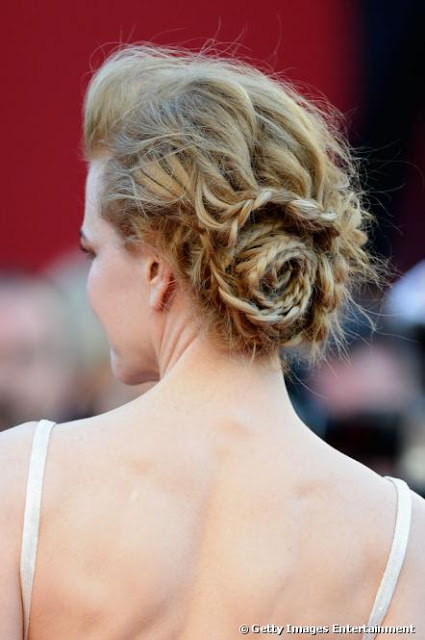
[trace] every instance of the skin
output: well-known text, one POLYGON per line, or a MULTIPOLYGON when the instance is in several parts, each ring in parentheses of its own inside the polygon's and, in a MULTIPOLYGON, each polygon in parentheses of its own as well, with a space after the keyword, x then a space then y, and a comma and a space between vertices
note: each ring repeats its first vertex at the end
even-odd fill
MULTIPOLYGON (((96 193, 102 174, 102 158, 91 163, 87 185, 83 246, 94 255, 87 286, 90 302, 108 337, 114 374, 125 383, 156 383, 143 395, 114 411, 86 420, 57 425, 52 433, 44 480, 42 520, 31 615, 30 640, 84 640, 150 639, 197 640, 201 638, 238 639, 240 625, 322 625, 367 623, 392 542, 396 502, 395 489, 389 481, 326 445, 299 419, 292 406, 277 361, 252 365, 215 348, 197 333, 191 308, 182 294, 166 261, 144 246, 137 255, 126 252, 114 230, 99 218, 96 193)), ((7 518, 1 518, 2 550, 0 588, 0 609, 7 612, 0 623, 0 639, 22 638, 18 572, 26 473, 35 423, 27 423, 0 435, 0 505, 7 518)), ((415 624, 424 637, 425 566, 423 544, 425 532, 425 501, 413 493, 413 519, 407 555, 385 624, 415 624)))

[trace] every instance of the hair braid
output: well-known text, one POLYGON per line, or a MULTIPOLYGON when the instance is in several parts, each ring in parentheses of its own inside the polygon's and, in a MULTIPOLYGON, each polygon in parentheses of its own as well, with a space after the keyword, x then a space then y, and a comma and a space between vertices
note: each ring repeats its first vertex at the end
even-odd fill
MULTIPOLYGON (((382 285, 384 262, 370 255, 366 248, 368 226, 374 218, 363 206, 356 165, 349 147, 338 128, 338 115, 330 109, 319 107, 302 97, 289 82, 266 74, 238 60, 146 45, 125 47, 108 58, 92 78, 85 100, 84 135, 87 158, 107 151, 101 213, 127 239, 142 239, 160 248, 171 264, 181 285, 196 303, 196 315, 210 337, 230 348, 266 357, 280 349, 296 344, 309 347, 311 361, 324 354, 328 338, 334 337, 338 346, 344 344, 340 315, 353 302, 353 288, 366 280, 382 285)), ((285 353, 281 349, 282 363, 286 367, 285 353)))

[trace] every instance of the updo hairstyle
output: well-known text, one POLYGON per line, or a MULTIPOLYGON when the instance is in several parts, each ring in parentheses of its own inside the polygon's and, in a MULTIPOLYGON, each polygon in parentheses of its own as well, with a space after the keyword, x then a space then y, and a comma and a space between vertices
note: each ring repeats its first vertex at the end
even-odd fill
POLYGON ((339 115, 329 107, 306 99, 287 81, 234 58, 146 45, 131 45, 114 52, 93 75, 86 94, 84 108, 84 148, 88 161, 106 152, 100 214, 115 227, 130 251, 141 241, 146 242, 167 259, 179 284, 191 299, 202 330, 217 344, 231 351, 262 359, 279 352, 283 371, 287 368, 286 348, 298 346, 312 363, 323 356, 330 337, 338 346, 344 343, 341 314, 353 300, 353 286, 371 280, 378 284, 380 279, 377 261, 366 252, 367 227, 374 218, 362 208, 362 192, 358 185, 356 164, 338 127, 339 115))

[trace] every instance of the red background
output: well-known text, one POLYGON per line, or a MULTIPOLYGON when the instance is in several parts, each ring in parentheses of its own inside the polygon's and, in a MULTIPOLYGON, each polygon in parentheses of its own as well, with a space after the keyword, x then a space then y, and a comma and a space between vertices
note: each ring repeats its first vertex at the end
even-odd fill
POLYGON ((289 1, 267 0, 255 5, 238 0, 200 4, 194 0, 177 3, 165 2, 150 3, 132 0, 109 2, 76 0, 72 3, 29 0, 9 4, 2 32, 2 182, 2 233, 1 266, 37 269, 76 245, 83 210, 85 166, 81 158, 81 105, 91 66, 97 66, 109 50, 120 42, 151 41, 160 44, 183 44, 190 47, 199 46, 210 37, 229 44, 239 38, 244 51, 251 57, 268 61, 276 71, 285 71, 288 77, 316 88, 350 117, 359 108, 359 83, 356 46, 360 39, 355 3, 341 0, 305 0, 289 1))

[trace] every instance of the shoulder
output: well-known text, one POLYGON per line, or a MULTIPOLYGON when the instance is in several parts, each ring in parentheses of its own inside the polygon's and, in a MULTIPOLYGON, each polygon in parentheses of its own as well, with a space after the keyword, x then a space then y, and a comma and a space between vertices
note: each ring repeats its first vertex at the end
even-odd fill
POLYGON ((409 489, 411 497, 411 504, 412 508, 409 535, 406 551, 405 559, 400 577, 402 578, 404 574, 410 585, 409 589, 413 589, 416 594, 421 594, 422 602, 425 602, 425 558, 424 551, 425 529, 425 499, 412 490, 409 489))
POLYGON ((412 529, 416 529, 417 533, 422 534, 422 540, 425 540, 425 499, 416 493, 411 490, 412 498, 412 529))
POLYGON ((37 421, 29 421, 10 428, 0 431, 0 451, 2 454, 4 450, 9 447, 13 447, 13 443, 23 442, 26 439, 32 440, 32 436, 38 424, 37 421))
POLYGON ((32 440, 37 422, 28 422, 13 428, 0 432, 0 537, 1 541, 0 550, 0 610, 2 614, 0 618, 0 637, 14 640, 22 637, 22 613, 19 568, 24 506, 25 500, 28 469, 32 440))
MULTIPOLYGON (((425 532, 425 499, 409 488, 411 502, 411 513, 409 533, 405 555, 400 576, 401 580, 404 576, 409 582, 410 588, 414 588, 417 594, 421 593, 423 602, 425 602, 425 556, 423 552, 424 548, 425 532)), ((395 522, 396 518, 394 513, 393 524, 393 534, 395 529, 395 522)), ((396 506, 394 510, 396 513, 396 506)))
MULTIPOLYGON (((326 494, 329 498, 328 504, 334 504, 340 516, 344 513, 344 519, 351 523, 356 534, 353 539, 364 539, 362 558, 358 558, 361 570, 358 574, 358 593, 359 611, 369 597, 368 610, 365 609, 365 616, 369 616, 388 561, 394 540, 394 535, 397 513, 397 493, 392 482, 364 465, 338 452, 331 451, 328 458, 324 455, 328 467, 327 489, 326 494), (366 590, 366 585, 372 585, 370 592, 366 590)), ((423 604, 425 600, 425 556, 424 552, 425 528, 425 500, 409 488, 412 507, 409 536, 405 556, 397 583, 383 624, 396 626, 412 624, 416 625, 417 632, 425 628, 425 616, 423 604)), ((354 598, 353 584, 348 583, 346 588, 351 589, 351 600, 354 598)), ((339 543, 335 539, 333 549, 339 543)), ((350 549, 354 550, 354 544, 350 543, 350 549)))
POLYGON ((406 564, 410 563, 411 580, 415 583, 416 590, 422 594, 422 602, 425 602, 425 556, 424 551, 425 529, 425 499, 411 490, 412 502, 412 508, 411 525, 406 558, 406 564))
POLYGON ((16 497, 22 487, 26 485, 26 478, 28 470, 29 460, 34 433, 38 423, 36 422, 28 422, 0 432, 0 503, 3 510, 6 505, 10 505, 12 497, 16 497))
POLYGON ((412 624, 416 626, 416 632, 424 631, 425 627, 425 616, 423 606, 425 599, 425 556, 423 552, 425 536, 425 500, 415 492, 411 490, 412 505, 411 522, 408 541, 404 560, 387 615, 383 623, 389 625, 407 625, 412 624))
MULTIPOLYGON (((32 442, 37 422, 28 422, 0 432, 0 534, 3 542, 9 531, 15 531, 22 522, 26 486, 32 442)), ((0 548, 4 553, 4 544, 0 548)))
POLYGON ((34 433, 38 423, 36 422, 28 422, 0 432, 0 503, 2 511, 7 507, 11 508, 16 505, 15 499, 22 491, 26 486, 26 481, 31 450, 34 433))

